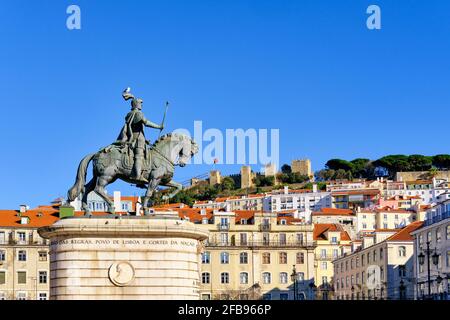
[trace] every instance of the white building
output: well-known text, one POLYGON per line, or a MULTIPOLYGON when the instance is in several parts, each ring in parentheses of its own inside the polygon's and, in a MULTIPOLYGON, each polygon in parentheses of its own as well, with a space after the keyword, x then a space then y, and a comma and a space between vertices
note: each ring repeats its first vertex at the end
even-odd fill
MULTIPOLYGON (((114 203, 114 208, 116 212, 140 212, 140 197, 128 196, 121 196, 120 191, 114 191, 113 196, 110 196, 110 198, 114 203)), ((104 199, 94 192, 91 192, 88 196, 88 206, 91 211, 100 211, 98 212, 107 211, 108 208, 106 202, 104 199)), ((81 196, 80 196, 69 204, 74 207, 76 211, 81 211, 81 205, 82 207, 81 199, 81 196)))
POLYGON ((280 212, 290 210, 298 210, 298 218, 304 219, 307 223, 311 221, 311 213, 314 211, 319 211, 323 208, 330 208, 332 204, 331 193, 327 192, 318 191, 315 184, 312 191, 308 190, 289 190, 287 186, 280 192, 276 192, 274 191, 266 196, 263 201, 263 210, 266 212, 280 212))

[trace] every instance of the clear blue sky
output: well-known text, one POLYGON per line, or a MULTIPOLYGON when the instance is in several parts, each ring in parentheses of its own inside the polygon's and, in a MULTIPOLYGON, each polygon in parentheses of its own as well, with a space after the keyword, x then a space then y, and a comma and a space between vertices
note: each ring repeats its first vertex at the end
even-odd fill
MULTIPOLYGON (((2 150, 0 160, 0 208, 16 208, 21 202, 33 206, 46 203, 59 196, 64 196, 73 182, 78 164, 82 157, 112 142, 117 136, 129 107, 121 98, 121 91, 128 86, 145 100, 144 111, 151 120, 159 123, 163 114, 165 99, 173 102, 167 117, 168 131, 181 127, 192 128, 194 120, 202 120, 204 128, 280 128, 280 163, 301 157, 311 158, 314 169, 320 169, 328 159, 336 157, 347 159, 366 157, 374 159, 390 153, 425 154, 449 153, 448 133, 450 92, 450 1, 297 1, 173 1, 81 1, 4 1, 0 3, 0 77, 2 150), (382 30, 373 32, 366 28, 366 7, 377 3, 382 9, 382 30), (80 5, 82 13, 82 30, 69 31, 66 27, 66 8, 71 4, 80 5)), ((192 165, 178 170, 175 178, 182 180, 209 170, 208 166, 192 165)), ((119 189, 127 195, 141 192, 123 183, 116 183, 107 190, 119 189)), ((224 173, 237 173, 239 166, 217 166, 224 173)), ((147 136, 153 140, 157 133, 148 131, 147 136)))

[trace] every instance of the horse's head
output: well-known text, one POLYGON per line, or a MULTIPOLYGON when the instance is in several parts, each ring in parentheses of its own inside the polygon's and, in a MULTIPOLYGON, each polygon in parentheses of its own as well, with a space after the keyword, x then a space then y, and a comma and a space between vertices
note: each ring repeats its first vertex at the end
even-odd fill
POLYGON ((174 165, 178 165, 184 167, 189 161, 192 156, 196 154, 199 150, 198 146, 195 141, 188 136, 184 134, 178 133, 170 133, 160 138, 155 144, 162 152, 166 154, 166 157, 170 159, 174 165))
POLYGON ((181 142, 182 146, 179 152, 178 157, 178 165, 182 167, 184 167, 187 163, 199 150, 197 143, 192 139, 186 135, 181 135, 180 144, 181 142))

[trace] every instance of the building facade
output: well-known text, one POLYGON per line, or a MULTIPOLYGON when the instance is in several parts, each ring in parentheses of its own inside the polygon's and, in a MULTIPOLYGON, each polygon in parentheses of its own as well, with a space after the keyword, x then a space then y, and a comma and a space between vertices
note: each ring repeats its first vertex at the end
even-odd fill
POLYGON ((413 232, 414 240, 414 271, 416 282, 416 286, 415 295, 416 299, 435 299, 446 300, 450 299, 450 221, 450 193, 441 195, 441 201, 427 211, 427 216, 423 227, 413 232))

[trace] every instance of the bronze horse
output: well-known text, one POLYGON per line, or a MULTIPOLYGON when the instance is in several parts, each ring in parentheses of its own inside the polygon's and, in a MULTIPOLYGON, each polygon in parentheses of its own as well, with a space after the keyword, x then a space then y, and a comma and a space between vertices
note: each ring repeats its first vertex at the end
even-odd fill
MULTIPOLYGON (((68 200, 73 201, 81 194, 83 195, 82 200, 82 208, 86 215, 90 215, 90 211, 88 207, 87 200, 88 194, 93 191, 97 193, 100 197, 104 199, 108 206, 108 213, 115 214, 113 202, 106 193, 105 187, 119 179, 131 183, 145 186, 145 182, 130 178, 132 175, 133 160, 132 149, 127 145, 122 145, 112 144, 96 153, 87 155, 79 164, 76 180, 73 186, 68 192, 68 200), (93 177, 85 186, 87 168, 91 161, 93 161, 93 177)), ((147 190, 142 203, 145 214, 149 215, 150 200, 158 185, 175 188, 176 189, 167 196, 163 197, 165 199, 170 199, 182 189, 182 185, 172 180, 175 166, 185 166, 191 157, 198 152, 198 146, 191 138, 186 135, 175 133, 169 133, 158 139, 152 146, 147 148, 143 169, 143 175, 148 181, 147 190)))

